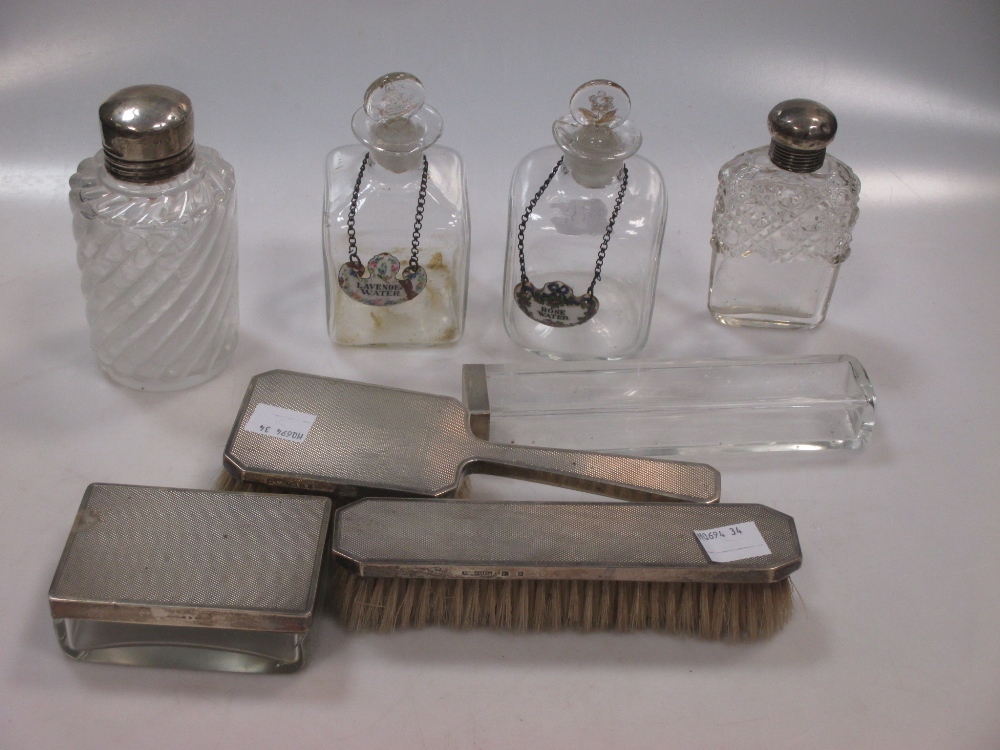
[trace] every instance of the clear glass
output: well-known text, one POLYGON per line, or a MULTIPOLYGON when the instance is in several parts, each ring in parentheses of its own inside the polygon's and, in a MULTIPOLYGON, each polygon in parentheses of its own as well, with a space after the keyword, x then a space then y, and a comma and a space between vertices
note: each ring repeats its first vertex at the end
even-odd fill
POLYGON ((474 432, 492 442, 602 451, 648 456, 714 452, 754 452, 859 448, 868 442, 874 425, 875 394, 861 362, 845 354, 806 357, 676 362, 569 363, 547 368, 516 365, 467 365, 464 374, 465 401, 470 408, 474 432))
MULTIPOLYGON (((528 350, 556 359, 617 359, 629 357, 640 351, 648 339, 667 207, 666 193, 660 173, 652 163, 636 155, 627 160, 628 185, 594 293, 600 305, 595 315, 582 324, 556 328, 528 317, 518 305, 513 289, 521 280, 518 246, 518 229, 526 208, 563 153, 556 145, 531 152, 516 168, 511 187, 504 287, 504 325, 511 340, 528 350)), ((526 274, 536 288, 557 280, 571 287, 576 297, 584 294, 593 279, 598 252, 621 186, 618 176, 603 188, 587 188, 578 183, 564 164, 539 200, 525 229, 524 251, 526 274)))
POLYGON ((178 390, 203 383, 218 374, 231 359, 238 339, 237 217, 234 169, 210 148, 196 147, 196 160, 188 170, 167 182, 151 185, 124 182, 107 174, 102 151, 82 162, 70 180, 70 202, 92 344, 101 368, 112 380, 133 388, 158 391, 178 390))
POLYGON ((850 253, 851 232, 858 216, 860 181, 849 167, 828 154, 821 169, 810 173, 792 173, 772 164, 766 146, 739 155, 721 169, 713 219, 713 254, 708 306, 714 317, 724 325, 793 328, 813 328, 824 320, 840 266, 850 253))
MULTIPOLYGON (((390 306, 367 305, 348 296, 337 281, 341 268, 349 262, 348 215, 361 164, 368 149, 360 145, 350 145, 331 151, 326 164, 326 193, 323 223, 328 334, 336 344, 359 346, 426 346, 450 344, 461 338, 465 322, 470 240, 470 228, 464 170, 459 154, 450 149, 434 146, 424 151, 429 166, 426 199, 420 236, 419 262, 428 275, 425 289, 410 300, 390 306)), ((423 164, 397 175, 370 158, 363 177, 355 219, 358 256, 365 266, 378 254, 391 253, 404 268, 409 261, 423 164)))
POLYGON ((299 669, 307 659, 309 642, 308 634, 179 626, 164 626, 65 618, 57 618, 53 620, 59 644, 67 654, 79 661, 135 666, 147 666, 252 673, 290 672, 299 669))

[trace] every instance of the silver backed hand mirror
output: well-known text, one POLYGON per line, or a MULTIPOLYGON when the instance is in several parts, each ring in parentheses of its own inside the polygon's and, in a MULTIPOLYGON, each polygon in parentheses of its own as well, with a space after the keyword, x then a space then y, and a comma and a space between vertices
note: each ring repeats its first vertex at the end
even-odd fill
POLYGON ((468 473, 488 473, 557 485, 629 500, 670 499, 703 503, 717 502, 720 495, 720 475, 713 467, 702 464, 588 452, 494 444, 475 437, 469 428, 469 412, 455 399, 344 380, 276 370, 253 377, 225 449, 224 465, 236 477, 245 481, 320 491, 350 497, 384 494, 437 497, 452 495, 468 473))

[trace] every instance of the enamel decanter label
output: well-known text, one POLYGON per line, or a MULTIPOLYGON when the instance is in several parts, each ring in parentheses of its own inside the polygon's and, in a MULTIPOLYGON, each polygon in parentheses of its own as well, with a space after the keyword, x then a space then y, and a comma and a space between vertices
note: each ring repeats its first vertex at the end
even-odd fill
POLYGON ((427 272, 420 266, 407 265, 400 273, 401 262, 390 253, 379 253, 369 260, 366 272, 359 262, 351 261, 342 265, 339 270, 338 281, 341 288, 349 297, 364 304, 376 306, 391 306, 411 300, 423 291, 427 283, 427 272))
POLYGON ((591 292, 577 297, 571 287, 560 281, 547 282, 541 289, 536 288, 529 280, 516 285, 514 292, 519 307, 527 316, 540 323, 554 327, 568 327, 583 324, 592 318, 598 311, 599 301, 591 292))

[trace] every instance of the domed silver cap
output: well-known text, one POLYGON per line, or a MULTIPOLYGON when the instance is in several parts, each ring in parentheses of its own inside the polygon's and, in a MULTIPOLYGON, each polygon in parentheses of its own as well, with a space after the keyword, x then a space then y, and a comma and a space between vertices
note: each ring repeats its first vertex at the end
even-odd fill
POLYGON ((183 93, 170 87, 158 85, 139 85, 122 89, 109 97, 100 107, 99 113, 102 129, 106 168, 113 176, 126 181, 149 184, 168 180, 188 169, 194 160, 193 113, 191 100, 183 93))
POLYGON ((818 102, 807 99, 790 99, 777 104, 768 114, 768 128, 772 138, 769 155, 773 163, 780 168, 794 172, 812 172, 820 168, 824 162, 826 146, 834 139, 837 129, 837 119, 831 111, 818 102))

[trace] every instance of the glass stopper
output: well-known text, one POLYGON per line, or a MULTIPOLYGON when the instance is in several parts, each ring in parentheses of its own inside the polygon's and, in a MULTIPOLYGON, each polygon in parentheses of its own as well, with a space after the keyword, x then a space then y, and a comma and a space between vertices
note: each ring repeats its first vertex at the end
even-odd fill
POLYGON ((395 173, 401 173, 421 167, 421 153, 435 143, 442 133, 441 114, 425 103, 425 90, 420 80, 410 73, 394 72, 379 77, 366 90, 362 107, 356 111, 352 120, 352 130, 360 142, 369 148, 372 157, 378 165, 395 173))
POLYGON ((383 123, 408 118, 421 109, 425 100, 425 92, 422 83, 412 74, 401 72, 394 72, 380 77, 369 86, 364 97, 364 109, 367 115, 376 121, 383 123))
POLYGON ((630 112, 630 99, 626 91, 619 85, 611 81, 598 79, 580 85, 573 94, 570 101, 570 112, 574 120, 581 125, 593 125, 615 128, 626 120, 630 112))

